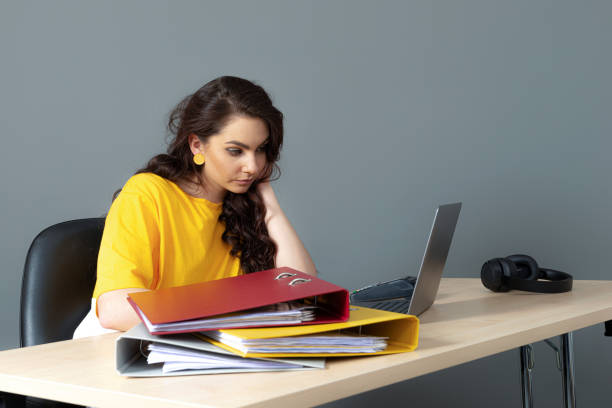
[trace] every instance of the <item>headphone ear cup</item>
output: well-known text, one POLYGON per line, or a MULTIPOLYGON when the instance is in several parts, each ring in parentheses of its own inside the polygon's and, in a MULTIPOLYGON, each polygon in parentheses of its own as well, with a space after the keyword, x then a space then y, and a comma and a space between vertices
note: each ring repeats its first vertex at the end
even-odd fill
POLYGON ((502 268, 504 276, 513 278, 519 276, 519 272, 515 263, 511 261, 506 258, 499 258, 499 260, 498 261, 502 268))
POLYGON ((505 260, 501 258, 494 258, 484 263, 481 269, 481 280, 484 286, 488 289, 494 292, 504 292, 509 290, 509 288, 505 286, 503 281, 504 275, 504 268, 501 261, 505 260))
POLYGON ((531 280, 538 280, 540 273, 540 269, 536 261, 531 257, 527 255, 522 254, 518 254, 514 255, 510 255, 505 259, 515 264, 515 273, 512 277, 531 280))

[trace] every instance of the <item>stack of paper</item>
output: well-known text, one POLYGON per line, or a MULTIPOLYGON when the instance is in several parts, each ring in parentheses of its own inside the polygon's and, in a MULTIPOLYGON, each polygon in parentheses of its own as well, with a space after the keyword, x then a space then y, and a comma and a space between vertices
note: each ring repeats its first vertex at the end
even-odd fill
POLYGON ((244 353, 302 353, 306 354, 317 353, 375 353, 386 349, 388 337, 370 336, 362 336, 357 334, 345 333, 330 333, 323 335, 312 335, 259 339, 244 339, 234 335, 217 331, 201 333, 219 342, 236 349, 244 353))
POLYGON ((238 356, 222 354, 157 343, 152 343, 148 345, 149 352, 147 359, 147 364, 163 363, 163 367, 162 372, 165 374, 171 372, 183 370, 222 369, 247 369, 276 370, 289 369, 299 367, 303 367, 303 365, 296 363, 279 362, 271 360, 266 360, 238 357, 238 356))
POLYGON ((233 373, 238 372, 285 371, 320 369, 325 368, 325 360, 321 358, 243 358, 237 356, 233 353, 204 341, 190 333, 159 336, 150 334, 143 324, 139 324, 120 336, 117 340, 116 349, 116 367, 120 374, 131 377, 178 376, 183 375, 233 373))
POLYGON ((362 307, 352 306, 349 321, 339 323, 261 328, 226 329, 197 333, 198 337, 226 350, 243 357, 270 358, 285 357, 343 357, 399 353, 415 350, 418 342, 418 317, 362 307))
POLYGON ((219 328, 246 327, 276 326, 287 325, 295 325, 315 319, 315 312, 316 306, 307 305, 303 302, 284 302, 235 313, 226 314, 211 318, 206 318, 175 322, 157 324, 153 324, 144 314, 141 317, 150 333, 163 332, 174 332, 202 330, 211 330, 219 328))
POLYGON ((117 339, 116 365, 119 372, 126 376, 140 377, 287 370, 302 370, 324 368, 324 358, 388 354, 412 351, 417 347, 419 322, 415 316, 352 306, 349 313, 348 292, 343 288, 291 268, 279 268, 240 276, 182 286, 129 294, 128 300, 143 322, 117 339))

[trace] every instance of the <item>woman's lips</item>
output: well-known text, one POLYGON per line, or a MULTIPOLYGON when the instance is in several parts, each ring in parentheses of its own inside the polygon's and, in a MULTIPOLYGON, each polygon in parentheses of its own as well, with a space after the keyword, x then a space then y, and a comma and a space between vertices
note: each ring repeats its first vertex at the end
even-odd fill
POLYGON ((236 183, 243 185, 247 185, 252 183, 254 179, 245 179, 243 180, 235 180, 236 183))

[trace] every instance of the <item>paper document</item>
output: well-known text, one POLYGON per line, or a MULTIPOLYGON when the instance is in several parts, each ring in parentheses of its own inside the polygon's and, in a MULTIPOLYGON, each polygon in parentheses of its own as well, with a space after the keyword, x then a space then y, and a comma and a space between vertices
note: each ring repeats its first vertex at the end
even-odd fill
POLYGON ((330 357, 335 356, 339 357, 390 354, 411 351, 417 347, 419 322, 415 316, 396 313, 362 307, 355 306, 351 308, 349 320, 345 322, 324 324, 240 329, 223 329, 207 332, 200 332, 195 335, 210 343, 233 353, 245 357, 264 358, 293 358, 330 357), (268 340, 273 343, 267 343, 262 347, 271 347, 272 352, 258 352, 250 351, 248 344, 261 344, 245 342, 243 340, 268 340), (306 344, 300 344, 296 347, 289 347, 282 343, 275 343, 278 339, 297 338, 308 339, 306 344), (311 343, 313 338, 322 340, 323 344, 311 343), (223 341, 217 332, 233 336, 225 336, 223 341), (236 348, 222 341, 236 343, 236 348), (219 340, 212 337, 210 333, 218 336, 219 340), (381 343, 384 339, 386 347, 381 343), (332 341, 327 336, 333 336, 332 341), (289 351, 283 353, 283 348, 289 351), (344 336, 337 336, 338 332, 344 336), (304 347, 304 352, 299 348, 304 347))
POLYGON ((340 332, 332 333, 273 338, 257 339, 245 339, 226 333, 218 331, 209 331, 202 334, 228 346, 232 347, 244 353, 302 353, 306 354, 313 353, 375 353, 386 349, 388 337, 370 336, 340 332))
POLYGON ((165 373, 182 370, 221 369, 227 369, 232 368, 241 369, 245 368, 254 369, 287 369, 299 367, 303 367, 303 365, 276 361, 255 359, 196 350, 166 344, 152 343, 147 346, 149 353, 146 360, 148 364, 164 363, 162 372, 165 373))
POLYGON ((150 334, 142 322, 117 338, 115 355, 117 371, 122 375, 132 377, 180 376, 184 375, 284 371, 293 371, 319 369, 325 368, 325 358, 306 357, 292 358, 267 358, 263 357, 251 358, 236 357, 236 353, 211 344, 192 334, 173 334, 160 336, 150 334), (149 351, 148 344, 154 344, 149 351), (168 349, 164 346, 173 346, 168 349), (273 364, 263 364, 268 362, 273 364), (279 365, 274 363, 284 363, 279 365))
POLYGON ((315 312, 316 306, 308 305, 302 302, 295 301, 293 302, 284 302, 240 312, 226 314, 211 318, 196 319, 169 323, 154 324, 142 313, 141 318, 150 332, 199 331, 211 330, 219 328, 250 327, 289 325, 295 325, 315 319, 315 312))

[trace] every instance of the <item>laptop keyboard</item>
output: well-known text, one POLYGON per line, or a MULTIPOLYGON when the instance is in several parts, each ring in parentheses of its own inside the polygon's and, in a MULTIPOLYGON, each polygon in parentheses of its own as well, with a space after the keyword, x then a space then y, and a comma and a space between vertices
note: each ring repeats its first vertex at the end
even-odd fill
POLYGON ((399 313, 407 314, 409 309, 410 304, 416 282, 416 277, 410 276, 406 277, 385 282, 381 282, 353 291, 350 296, 350 303, 356 305, 399 313))
POLYGON ((410 299, 392 299, 390 300, 379 301, 369 302, 355 302, 356 305, 361 306, 367 307, 380 310, 384 310, 399 313, 407 314, 410 304, 410 299))
POLYGON ((400 300, 394 301, 390 301, 385 301, 379 302, 371 307, 376 309, 389 311, 399 313, 407 313, 410 305, 410 300, 400 300))

